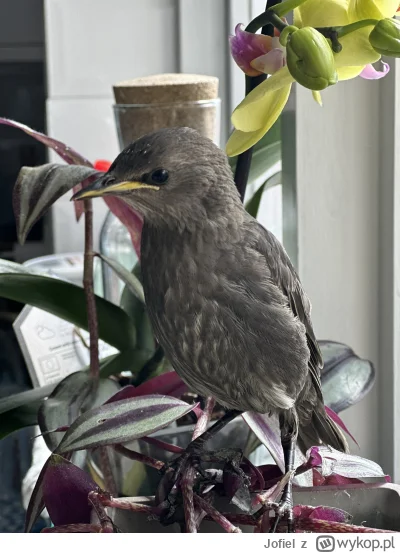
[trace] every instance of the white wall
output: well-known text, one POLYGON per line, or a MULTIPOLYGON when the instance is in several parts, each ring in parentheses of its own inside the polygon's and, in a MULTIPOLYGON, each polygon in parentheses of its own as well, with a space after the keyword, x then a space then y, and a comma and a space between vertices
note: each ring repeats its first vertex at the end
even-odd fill
MULTIPOLYGON (((72 146, 91 160, 102 158, 113 160, 119 151, 112 109, 113 101, 112 84, 122 80, 155 73, 178 71, 178 4, 176 0, 112 0, 45 0, 45 19, 48 86, 47 117, 48 133, 72 146)), ((55 252, 81 251, 83 247, 83 223, 76 227, 72 207, 66 196, 52 208, 55 252)), ((107 211, 105 205, 100 199, 95 204, 95 234, 96 238, 107 211)), ((52 154, 52 160, 58 159, 52 154)))
MULTIPOLYGON (((379 209, 378 198, 379 176, 379 83, 365 81, 359 78, 339 85, 323 93, 324 105, 322 109, 313 101, 310 93, 298 86, 295 98, 296 120, 296 153, 299 269, 303 284, 313 303, 313 320, 318 338, 340 341, 350 345, 357 354, 370 360, 379 368, 378 319, 378 221, 379 209)), ((345 412, 343 417, 360 444, 360 454, 379 461, 378 438, 378 388, 376 387, 361 403, 345 412)))

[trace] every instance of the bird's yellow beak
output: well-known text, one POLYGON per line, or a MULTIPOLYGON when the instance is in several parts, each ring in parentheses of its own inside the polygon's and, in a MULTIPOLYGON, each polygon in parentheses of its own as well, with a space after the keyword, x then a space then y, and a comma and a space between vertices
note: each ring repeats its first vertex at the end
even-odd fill
POLYGON ((107 194, 117 194, 120 192, 125 192, 140 189, 147 188, 155 190, 159 190, 159 187, 151 185, 138 181, 126 181, 122 182, 103 186, 103 177, 102 177, 84 189, 76 193, 71 199, 74 200, 78 200, 96 197, 100 197, 107 194))

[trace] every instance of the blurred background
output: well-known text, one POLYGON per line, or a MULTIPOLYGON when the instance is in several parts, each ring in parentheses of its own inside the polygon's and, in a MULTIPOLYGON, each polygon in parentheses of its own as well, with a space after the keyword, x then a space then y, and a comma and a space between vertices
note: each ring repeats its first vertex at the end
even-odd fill
MULTIPOLYGON (((391 72, 383 81, 370 82, 358 78, 323 93, 324 107, 320 109, 306 89, 295 88, 280 121, 281 155, 269 172, 277 176, 272 186, 263 194, 258 219, 282 240, 299 273, 313 305, 313 319, 317 337, 346 343, 377 367, 378 383, 365 399, 342 416, 361 447, 354 452, 379 462, 396 480, 400 479, 400 418, 395 400, 399 394, 400 310, 398 247, 400 233, 397 150, 400 128, 397 111, 400 80, 397 62, 391 61, 391 72)), ((229 57, 228 37, 238 22, 247 23, 265 8, 265 1, 256 0, 39 0, 0 0, 0 116, 15 119, 65 142, 92 161, 99 159, 113 160, 119 151, 113 108, 112 85, 121 80, 161 73, 196 73, 219 77, 219 95, 222 101, 220 143, 223 148, 230 131, 229 115, 244 95, 244 76, 229 57)), ((21 165, 39 165, 57 157, 16 129, 0 126, 0 258, 21 262, 43 255, 83 251, 83 223, 76 224, 68 195, 59 200, 48 215, 35 226, 23 248, 17 244, 11 202, 11 190, 21 165)), ((31 385, 11 325, 19 306, 0 299, 0 396, 31 385)), ((95 202, 95 236, 98 244, 107 209, 103 201, 95 202)))

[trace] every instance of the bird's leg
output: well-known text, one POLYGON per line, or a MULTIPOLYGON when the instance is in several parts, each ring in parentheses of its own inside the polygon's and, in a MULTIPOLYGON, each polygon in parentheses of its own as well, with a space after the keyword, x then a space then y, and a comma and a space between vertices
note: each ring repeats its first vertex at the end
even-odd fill
POLYGON ((236 410, 229 410, 207 430, 202 434, 190 443, 184 452, 168 466, 166 466, 166 470, 172 469, 174 473, 173 477, 170 481, 171 490, 176 483, 184 467, 190 462, 198 465, 205 444, 229 423, 235 418, 242 413, 242 411, 236 410))
MULTIPOLYGON (((294 532, 293 504, 292 487, 292 477, 290 477, 284 488, 280 501, 276 508, 276 513, 273 526, 270 531, 271 533, 275 533, 279 523, 285 515, 287 519, 288 532, 294 532)), ((288 430, 284 420, 280 416, 281 436, 281 441, 284 455, 285 473, 294 473, 295 454, 295 450, 297 435, 297 419, 295 422, 291 430, 288 430)))

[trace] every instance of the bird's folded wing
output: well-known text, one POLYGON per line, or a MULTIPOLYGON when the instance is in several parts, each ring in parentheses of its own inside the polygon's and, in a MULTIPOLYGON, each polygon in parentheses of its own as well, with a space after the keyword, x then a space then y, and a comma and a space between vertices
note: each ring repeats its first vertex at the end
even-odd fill
POLYGON ((264 255, 273 281, 282 291, 288 299, 289 305, 293 312, 304 325, 306 329, 307 342, 310 352, 309 369, 318 395, 322 400, 322 395, 320 373, 323 367, 323 361, 321 352, 311 322, 311 304, 303 289, 299 278, 296 271, 283 247, 276 237, 256 222, 257 228, 252 230, 255 236, 255 248, 260 254, 264 255))

